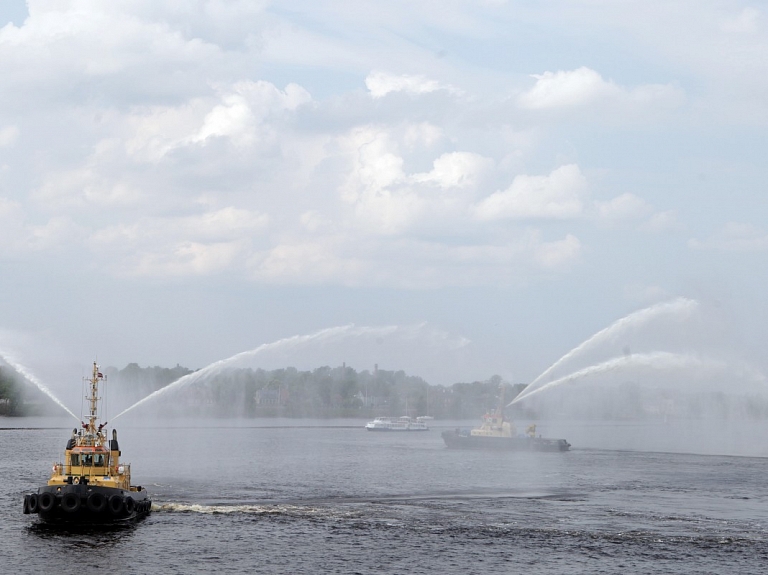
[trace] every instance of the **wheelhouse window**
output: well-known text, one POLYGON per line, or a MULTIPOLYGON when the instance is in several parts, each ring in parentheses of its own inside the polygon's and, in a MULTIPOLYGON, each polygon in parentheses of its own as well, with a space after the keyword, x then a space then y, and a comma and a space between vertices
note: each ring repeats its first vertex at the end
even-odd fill
POLYGON ((106 454, 100 453, 72 453, 70 456, 70 465, 75 466, 79 466, 92 467, 90 466, 102 467, 107 464, 106 454))

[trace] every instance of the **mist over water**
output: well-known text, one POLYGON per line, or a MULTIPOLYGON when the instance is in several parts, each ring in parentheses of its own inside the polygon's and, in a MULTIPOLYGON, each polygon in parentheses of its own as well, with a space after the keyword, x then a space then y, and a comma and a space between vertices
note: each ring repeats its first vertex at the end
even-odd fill
POLYGON ((761 454, 765 452, 761 439, 768 416, 768 381, 761 371, 741 358, 721 336, 723 332, 716 315, 694 300, 679 298, 629 314, 597 333, 559 359, 508 404, 515 416, 533 418, 546 423, 548 431, 583 446, 704 453, 761 454))
POLYGON ((656 304, 629 314, 601 330, 564 355, 533 380, 521 395, 529 395, 543 385, 545 379, 564 366, 593 350, 607 347, 611 343, 615 343, 622 335, 626 341, 627 334, 642 328, 650 323, 657 322, 661 319, 671 319, 678 323, 690 317, 700 306, 697 301, 682 297, 669 301, 656 304))
POLYGON ((686 298, 679 298, 645 308, 627 315, 601 330, 564 355, 532 381, 510 405, 519 403, 546 390, 555 390, 564 384, 582 380, 586 382, 595 377, 616 371, 616 378, 626 378, 639 374, 638 370, 652 369, 662 372, 678 371, 678 383, 704 381, 718 374, 723 389, 743 388, 761 384, 757 391, 764 391, 766 378, 762 373, 729 351, 727 342, 718 341, 719 326, 704 313, 704 309, 697 301, 686 298))
MULTIPOLYGON (((636 371, 640 368, 668 371, 672 370, 703 370, 708 373, 719 372, 725 372, 729 366, 725 362, 703 359, 693 355, 685 355, 666 352, 655 352, 646 354, 637 354, 615 358, 605 362, 582 369, 566 376, 542 385, 532 391, 522 393, 507 405, 513 405, 545 391, 592 376, 617 371, 636 371)), ((688 376, 693 375, 688 371, 688 376)))
MULTIPOLYGON (((690 298, 676 298, 631 313, 595 333, 544 370, 521 394, 510 402, 512 417, 537 421, 541 430, 557 429, 559 436, 573 440, 574 420, 602 422, 633 420, 647 422, 663 419, 710 421, 732 419, 768 421, 768 384, 762 372, 744 362, 726 344, 713 336, 722 332, 709 316, 709 308, 690 298)), ((218 401, 236 381, 237 369, 277 370, 290 367, 309 372, 323 366, 340 367, 343 363, 357 370, 402 370, 434 384, 482 380, 494 374, 496 365, 491 361, 476 367, 477 351, 467 339, 421 324, 406 326, 338 326, 266 343, 210 364, 175 381, 145 397, 135 388, 133 396, 108 382, 104 388, 110 403, 104 413, 112 424, 127 414, 141 412, 141 416, 173 413, 175 418, 216 416, 216 410, 207 410, 205 400, 218 401), (169 409, 175 393, 186 393, 177 410, 169 409), (439 373, 456 373, 453 378, 440 381, 439 373), (463 380, 459 373, 474 373, 463 380)), ((9 356, 6 361, 71 417, 78 418, 38 375, 9 356)), ((59 379, 73 390, 79 391, 78 378, 67 373, 59 379)), ((686 452, 685 441, 677 447, 686 452)))
POLYGON ((13 358, 9 352, 4 350, 0 350, 0 359, 5 363, 11 367, 28 382, 33 385, 39 390, 51 399, 54 403, 65 411, 79 422, 80 418, 76 415, 43 383, 26 367, 13 358))
POLYGON ((456 365, 458 369, 466 355, 462 353, 470 343, 466 338, 453 336, 424 324, 408 326, 361 326, 349 325, 332 327, 310 334, 294 336, 267 343, 216 362, 185 376, 138 401, 113 417, 112 421, 141 406, 196 383, 203 382, 227 369, 238 367, 249 367, 267 369, 294 367, 298 369, 312 369, 326 365, 340 365, 345 363, 351 367, 372 370, 376 364, 383 368, 407 371, 429 379, 429 364, 439 364, 443 373, 447 365, 456 365))

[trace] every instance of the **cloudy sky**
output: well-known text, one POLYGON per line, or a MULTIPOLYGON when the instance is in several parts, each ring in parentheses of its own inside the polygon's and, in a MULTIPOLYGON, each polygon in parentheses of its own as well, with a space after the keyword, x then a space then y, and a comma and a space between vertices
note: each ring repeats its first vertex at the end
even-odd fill
POLYGON ((284 361, 346 364, 366 370, 378 356, 358 351, 360 333, 372 334, 383 351, 388 339, 375 329, 401 334, 398 355, 382 353, 381 366, 424 375, 437 384, 501 374, 512 381, 530 381, 568 350, 627 313, 677 297, 688 297, 717 312, 722 346, 760 365, 768 332, 768 204, 766 200, 768 104, 768 15, 761 4, 726 0, 445 1, 335 2, 201 0, 184 2, 67 0, 3 0, 0 14, 0 344, 31 365, 57 355, 86 363, 97 355, 102 363, 199 367, 276 340, 346 325, 334 351, 326 356, 308 344, 284 361))

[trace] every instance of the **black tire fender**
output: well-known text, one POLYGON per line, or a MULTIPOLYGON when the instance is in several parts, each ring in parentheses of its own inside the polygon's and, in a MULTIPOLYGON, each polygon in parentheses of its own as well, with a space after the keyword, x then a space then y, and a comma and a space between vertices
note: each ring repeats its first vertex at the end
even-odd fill
POLYGON ((115 494, 109 498, 108 503, 109 509, 114 515, 118 515, 123 511, 124 507, 123 499, 121 495, 115 494))
POLYGON ((88 496, 87 501, 87 506, 90 511, 94 513, 102 513, 106 509, 107 505, 107 500, 103 493, 99 492, 93 492, 88 496))
POLYGON ((38 512, 38 496, 35 492, 29 495, 28 505, 29 513, 33 513, 33 514, 38 512))
POLYGON ((54 494, 50 492, 44 492, 38 496, 38 507, 39 511, 47 513, 54 509, 56 505, 56 498, 54 494))
POLYGON ((62 509, 66 512, 71 513, 77 512, 81 506, 81 500, 79 495, 73 492, 69 492, 62 495, 61 505, 62 509))
POLYGON ((30 513, 29 508, 29 494, 24 495, 23 512, 24 514, 28 514, 30 513))
POLYGON ((129 514, 129 515, 133 513, 136 507, 134 499, 130 496, 126 496, 124 502, 125 511, 129 514))

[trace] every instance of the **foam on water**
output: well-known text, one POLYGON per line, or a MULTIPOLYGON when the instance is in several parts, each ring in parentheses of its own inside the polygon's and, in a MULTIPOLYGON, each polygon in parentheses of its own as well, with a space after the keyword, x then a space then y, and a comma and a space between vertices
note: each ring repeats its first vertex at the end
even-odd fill
POLYGON ((210 505, 194 504, 172 503, 165 503, 161 504, 153 503, 152 508, 152 512, 182 512, 191 513, 214 514, 247 513, 253 513, 255 514, 276 512, 276 508, 272 506, 252 505, 210 505))
POLYGON ((238 504, 232 505, 211 505, 169 502, 160 504, 153 503, 151 512, 188 513, 197 513, 209 515, 224 514, 286 515, 293 516, 324 516, 355 515, 355 513, 342 513, 337 509, 308 506, 287 505, 283 504, 267 505, 238 504))

